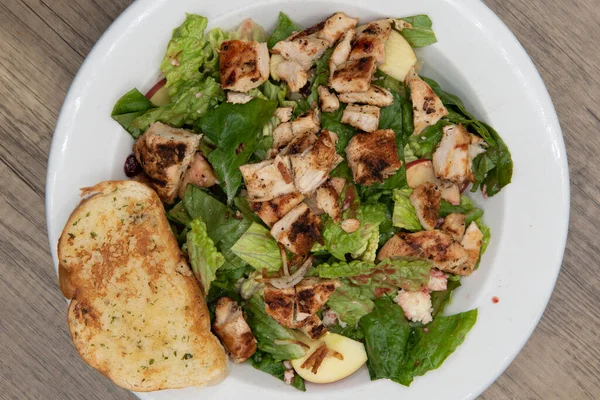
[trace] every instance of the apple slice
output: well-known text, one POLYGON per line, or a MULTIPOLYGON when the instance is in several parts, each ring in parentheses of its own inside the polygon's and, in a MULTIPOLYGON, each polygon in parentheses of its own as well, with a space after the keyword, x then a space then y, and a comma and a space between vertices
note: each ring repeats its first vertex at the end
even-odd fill
POLYGON ((156 92, 162 88, 166 84, 167 80, 165 77, 158 82, 146 93, 145 97, 149 99, 153 97, 156 92))
POLYGON ((388 39, 385 43, 385 60, 383 64, 379 66, 379 69, 393 78, 403 82, 410 69, 417 63, 417 57, 413 49, 410 45, 399 32, 392 30, 388 39))
POLYGON ((145 96, 156 106, 162 106, 172 103, 168 93, 168 90, 165 85, 166 83, 166 78, 164 78, 156 84, 149 90, 145 96))
POLYGON ((290 361, 297 374, 307 381, 315 383, 331 383, 343 379, 357 371, 367 360, 367 355, 363 344, 338 334, 328 332, 318 340, 302 340, 310 346, 303 358, 290 361), (310 368, 302 368, 302 365, 311 354, 324 343, 326 344, 328 349, 334 350, 343 356, 343 361, 335 357, 328 357, 324 359, 318 369, 316 374, 313 374, 310 368))
POLYGON ((406 174, 408 186, 413 189, 417 188, 419 186, 424 183, 429 183, 438 184, 438 180, 435 174, 433 166, 431 161, 422 159, 423 160, 416 160, 406 164, 406 174))
POLYGON ((284 61, 285 61, 284 57, 278 54, 272 54, 270 60, 270 70, 271 76, 274 80, 279 81, 280 79, 279 75, 276 72, 278 66, 284 61))

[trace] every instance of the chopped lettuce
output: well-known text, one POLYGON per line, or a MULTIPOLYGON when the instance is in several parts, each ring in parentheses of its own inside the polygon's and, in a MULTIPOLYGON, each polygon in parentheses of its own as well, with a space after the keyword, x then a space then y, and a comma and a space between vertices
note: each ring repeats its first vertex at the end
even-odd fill
MULTIPOLYGON (((325 112, 321 113, 321 127, 323 130, 327 129, 338 134, 338 140, 336 144, 336 150, 340 155, 345 155, 345 149, 349 141, 356 133, 358 130, 350 125, 341 123, 341 119, 346 105, 341 103, 340 106, 336 111, 329 113, 325 112)), ((336 169, 343 165, 347 167, 347 163, 341 163, 336 169)), ((333 172, 331 176, 335 176, 333 172)))
POLYGON ((257 223, 253 223, 248 229, 233 246, 231 249, 237 256, 241 258, 253 267, 257 271, 265 270, 269 272, 276 272, 280 270, 282 266, 282 259, 280 250, 276 242, 271 235, 269 230, 263 226, 257 223))
POLYGON ((412 189, 397 189, 393 191, 394 206, 392 219, 394 226, 411 231, 418 231, 422 229, 422 227, 416 214, 416 211, 409 198, 412 192, 412 189))
POLYGON ((301 99, 294 111, 294 116, 298 116, 307 111, 318 106, 318 86, 327 85, 330 73, 329 66, 329 59, 333 51, 333 46, 325 51, 321 57, 316 61, 315 68, 315 72, 314 76, 310 82, 310 86, 309 87, 310 93, 305 99, 301 99))
POLYGON ((449 279, 447 283, 447 289, 443 291, 435 291, 431 293, 432 311, 432 317, 435 319, 437 315, 442 313, 446 306, 446 305, 450 303, 453 290, 461 286, 460 280, 455 280, 449 279))
POLYGON ((445 217, 451 213, 458 213, 465 214, 466 218, 465 223, 467 226, 473 221, 477 220, 481 218, 483 214, 483 210, 475 207, 471 199, 466 196, 462 195, 460 198, 460 205, 453 205, 444 200, 441 201, 440 209, 438 213, 439 217, 445 217))
POLYGON ((252 271, 247 278, 244 278, 237 283, 236 288, 241 297, 245 300, 252 298, 256 294, 264 297, 264 289, 265 283, 258 278, 262 278, 262 274, 257 271, 252 271))
POLYGON ((222 254, 218 252, 213 241, 208 236, 206 224, 201 218, 196 218, 190 224, 191 229, 187 234, 187 249, 192 269, 196 277, 201 281, 205 295, 209 292, 211 283, 216 279, 216 271, 224 264, 225 260, 222 254))
POLYGON ((305 351, 303 347, 293 342, 297 340, 295 332, 280 325, 266 313, 264 301, 256 294, 245 304, 244 309, 246 311, 247 321, 257 341, 257 346, 260 350, 271 354, 275 360, 289 360, 301 358, 305 355, 305 351))
POLYGON ((297 25, 284 13, 280 11, 277 26, 271 35, 267 42, 268 48, 270 49, 278 42, 285 39, 295 32, 299 31, 302 29, 297 25))
POLYGON ((483 233, 481 250, 480 251, 480 255, 483 255, 487 249, 488 246, 491 239, 491 231, 489 227, 485 224, 483 222, 481 218, 477 218, 475 221, 479 228, 482 233, 483 233))
POLYGON ((154 107, 154 106, 138 89, 134 88, 121 97, 116 103, 111 113, 111 117, 136 138, 140 135, 139 131, 135 136, 130 129, 130 125, 135 119, 154 107))
POLYGON ((223 103, 202 118, 197 127, 202 132, 216 145, 216 149, 209 154, 208 158, 227 196, 228 203, 232 202, 242 182, 242 177, 239 167, 247 163, 256 148, 263 127, 272 117, 277 106, 276 102, 256 98, 245 104, 239 104, 223 103))
POLYGON ((327 302, 327 306, 337 313, 340 320, 345 324, 352 328, 356 326, 361 317, 371 312, 374 306, 372 293, 362 287, 351 284, 347 279, 340 279, 341 286, 336 289, 327 302))
POLYGON ((182 225, 186 225, 192 221, 192 220, 185 207, 182 201, 180 201, 172 208, 167 212, 167 216, 169 220, 177 223, 182 225))
MULTIPOLYGON (((284 380, 285 367, 283 361, 275 360, 271 354, 259 350, 251 357, 250 361, 253 367, 271 375, 281 380, 284 380)), ((292 386, 301 391, 306 391, 304 381, 298 374, 294 374, 294 377, 291 383, 292 386)))
POLYGON ((334 262, 330 264, 326 263, 318 265, 315 269, 319 277, 331 279, 336 278, 350 277, 360 275, 367 274, 375 268, 375 264, 372 262, 368 262, 357 260, 349 262, 342 261, 340 262, 334 262))
POLYGON ((413 154, 420 158, 424 158, 431 159, 443 135, 443 127, 450 124, 448 122, 442 119, 432 126, 427 127, 417 135, 409 135, 407 142, 413 154))
POLYGON ((426 15, 417 15, 415 16, 400 18, 400 19, 411 24, 411 28, 405 28, 400 31, 402 35, 413 48, 421 48, 436 43, 437 39, 432 29, 432 20, 426 15))

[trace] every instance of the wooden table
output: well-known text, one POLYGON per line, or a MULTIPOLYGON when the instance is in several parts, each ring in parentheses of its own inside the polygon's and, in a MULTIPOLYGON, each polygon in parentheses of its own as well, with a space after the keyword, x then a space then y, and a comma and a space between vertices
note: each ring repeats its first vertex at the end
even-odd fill
MULTIPOLYGON (((97 39, 128 4, 128 0, 3 0, 0 4, 0 170, 2 195, 0 202, 0 399, 134 399, 133 395, 117 387, 82 362, 72 345, 67 329, 65 304, 59 290, 47 243, 44 202, 44 191, 48 151, 59 110, 75 73, 97 39)), ((524 349, 503 375, 481 397, 486 399, 600 399, 600 275, 598 269, 600 261, 600 3, 596 0, 562 1, 558 0, 487 0, 488 4, 509 26, 526 48, 544 78, 559 114, 568 150, 572 187, 572 211, 569 238, 562 270, 553 296, 541 322, 524 349)))

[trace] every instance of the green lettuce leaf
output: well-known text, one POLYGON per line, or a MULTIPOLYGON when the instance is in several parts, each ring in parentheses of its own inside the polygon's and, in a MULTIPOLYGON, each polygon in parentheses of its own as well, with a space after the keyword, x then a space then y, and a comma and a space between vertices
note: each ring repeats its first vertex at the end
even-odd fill
POLYGON ((443 127, 450 124, 448 122, 442 119, 432 126, 427 127, 417 135, 409 135, 407 142, 413 154, 420 158, 431 159, 443 135, 443 127))
POLYGON ((482 246, 480 251, 480 255, 483 255, 487 249, 488 246, 491 239, 491 231, 489 227, 485 224, 483 222, 481 218, 477 218, 475 221, 483 235, 482 242, 482 246))
POLYGON ((187 249, 192 269, 195 275, 202 283, 204 293, 208 294, 212 281, 216 280, 216 271, 224 264, 225 260, 222 254, 218 252, 213 242, 208 235, 206 225, 200 218, 196 218, 190 224, 191 229, 187 234, 187 249))
POLYGON ((290 360, 300 358, 305 355, 305 350, 300 346, 294 343, 275 343, 281 341, 293 341, 297 340, 295 332, 280 325, 266 313, 264 301, 256 294, 245 304, 244 309, 246 311, 247 321, 257 342, 258 349, 267 353, 270 353, 275 360, 290 360))
POLYGON ((267 43, 268 48, 270 49, 278 42, 285 39, 290 36, 295 32, 299 31, 303 29, 296 25, 285 13, 281 12, 279 14, 277 27, 275 29, 268 40, 267 43))
MULTIPOLYGON (((340 155, 345 155, 345 149, 350 139, 356 134, 357 129, 347 124, 342 124, 341 120, 346 104, 340 104, 340 107, 336 111, 329 113, 325 112, 321 113, 321 126, 322 130, 327 129, 338 134, 338 141, 336 144, 336 150, 340 155)), ((342 164, 335 168, 337 170, 342 164)), ((344 163, 347 168, 346 163, 344 163)))
POLYGON ((448 214, 453 213, 458 213, 465 214, 466 218, 465 223, 468 226, 471 222, 481 218, 483 214, 483 210, 476 208, 470 198, 464 195, 461 195, 459 205, 453 205, 444 200, 441 201, 440 209, 438 213, 439 217, 445 218, 448 214))
POLYGON ((236 288, 241 297, 245 300, 252 298, 256 294, 264 298, 264 288, 265 284, 262 278, 262 274, 255 270, 253 270, 248 276, 241 281, 237 283, 236 288))
POLYGON ((328 326, 327 328, 329 332, 334 333, 350 338, 350 339, 362 342, 364 339, 364 335, 362 331, 356 326, 346 325, 342 326, 338 324, 334 324, 336 325, 328 326))
POLYGON ((228 203, 232 202, 242 182, 242 177, 239 167, 247 163, 250 157, 255 151, 263 127, 273 115, 277 106, 276 102, 256 98, 245 104, 239 104, 223 103, 202 118, 198 125, 199 130, 205 134, 217 147, 209 154, 208 158, 227 196, 228 203))
POLYGON ((447 285, 447 289, 443 291, 435 291, 431 293, 432 311, 432 316, 435 320, 437 314, 442 314, 446 306, 446 305, 450 303, 453 290, 461 286, 460 280, 448 280, 447 285))
POLYGON ((336 289, 327 302, 327 304, 338 316, 341 321, 354 329, 361 317, 367 314, 373 310, 374 304, 372 300, 373 297, 369 291, 364 289, 359 286, 353 285, 346 279, 340 279, 341 286, 336 289))
POLYGON ((340 261, 342 262, 325 263, 318 265, 315 269, 319 277, 329 279, 349 277, 366 274, 370 273, 376 266, 373 262, 369 262, 356 260, 350 262, 340 261))
POLYGON ((450 316, 438 316, 429 324, 425 327, 415 328, 412 332, 400 373, 389 377, 393 380, 408 387, 415 377, 423 375, 429 371, 439 368, 464 340, 466 336, 477 320, 477 308, 466 312, 450 316))
POLYGON ((359 322, 359 326, 364 335, 366 352, 368 357, 367 364, 371 380, 388 378, 393 379, 401 375, 404 365, 411 329, 401 308, 386 295, 374 301, 375 306, 372 312, 362 317, 359 322))
POLYGON ((110 116, 116 121, 134 137, 135 140, 140 134, 134 135, 130 128, 132 121, 154 107, 154 105, 138 90, 134 88, 121 97, 114 106, 110 116))
POLYGON ((257 223, 253 223, 248 229, 233 246, 231 250, 239 257, 245 261, 258 271, 276 272, 280 270, 282 266, 282 259, 280 250, 276 242, 271 235, 269 230, 263 226, 257 223))
POLYGON ((321 57, 315 62, 315 74, 310 84, 310 94, 304 99, 299 100, 293 114, 296 117, 311 109, 316 108, 318 104, 318 87, 323 85, 327 86, 330 73, 329 66, 329 59, 333 51, 333 46, 325 51, 321 57))
POLYGON ((167 212, 167 216, 169 220, 177 223, 182 225, 186 225, 190 223, 192 219, 188 213, 182 201, 180 201, 172 208, 167 212))
POLYGON ((409 198, 412 192, 412 189, 397 189, 393 191, 394 206, 392 219, 394 226, 411 231, 418 231, 423 229, 416 214, 416 211, 409 198))
POLYGON ((403 36, 413 48, 421 48, 436 43, 437 39, 432 29, 432 20, 426 15, 417 15, 415 16, 400 18, 404 21, 410 23, 413 27, 402 29, 400 33, 403 36))
MULTIPOLYGON (((259 350, 251 357, 250 361, 253 367, 271 375, 283 381, 284 379, 285 368, 283 361, 275 360, 271 354, 259 350)), ((304 380, 297 374, 294 374, 294 378, 291 383, 292 386, 301 391, 306 391, 304 380)))
POLYGON ((216 273, 216 279, 211 284, 206 301, 213 320, 214 320, 214 311, 216 307, 216 304, 221 297, 229 297, 240 303, 241 298, 237 291, 237 282, 253 269, 247 265, 235 269, 226 269, 223 267, 219 268, 216 273))

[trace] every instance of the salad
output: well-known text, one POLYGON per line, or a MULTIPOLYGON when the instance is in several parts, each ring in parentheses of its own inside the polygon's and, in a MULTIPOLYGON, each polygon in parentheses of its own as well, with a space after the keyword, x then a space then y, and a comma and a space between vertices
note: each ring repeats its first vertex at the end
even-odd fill
POLYGON ((384 19, 359 24, 359 20, 339 12, 304 30, 281 12, 275 30, 269 34, 251 20, 245 20, 237 30, 207 29, 208 19, 191 13, 173 33, 160 68, 162 79, 145 95, 134 89, 119 98, 111 115, 136 141, 133 154, 125 162, 125 173, 152 186, 161 198, 175 234, 207 299, 215 332, 235 362, 247 362, 303 391, 306 382, 325 383, 345 378, 366 363, 372 380, 386 378, 407 386, 418 376, 438 367, 461 344, 478 317, 476 309, 449 316, 442 313, 462 278, 476 272, 491 237, 481 210, 467 197, 468 190, 492 197, 511 181, 513 165, 508 148, 494 129, 471 114, 458 97, 443 90, 436 82, 418 74, 421 63, 413 50, 436 43, 431 20, 425 15, 384 19))

